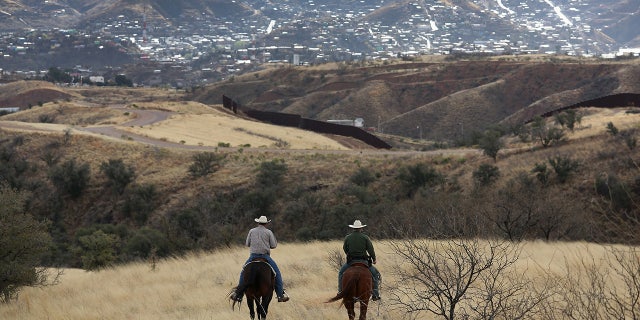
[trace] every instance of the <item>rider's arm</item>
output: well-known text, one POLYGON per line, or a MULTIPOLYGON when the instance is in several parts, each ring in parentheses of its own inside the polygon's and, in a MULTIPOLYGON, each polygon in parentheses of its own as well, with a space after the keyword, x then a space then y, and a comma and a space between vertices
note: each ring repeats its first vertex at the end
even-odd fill
POLYGON ((251 229, 248 233, 245 243, 246 246, 249 247, 251 246, 251 234, 252 230, 251 229))
POLYGON ((273 249, 277 247, 277 241, 274 234, 270 230, 269 235, 269 245, 271 249, 273 249))
POLYGON ((371 241, 368 237, 367 240, 367 250, 372 259, 372 263, 375 264, 377 261, 375 251, 371 241))

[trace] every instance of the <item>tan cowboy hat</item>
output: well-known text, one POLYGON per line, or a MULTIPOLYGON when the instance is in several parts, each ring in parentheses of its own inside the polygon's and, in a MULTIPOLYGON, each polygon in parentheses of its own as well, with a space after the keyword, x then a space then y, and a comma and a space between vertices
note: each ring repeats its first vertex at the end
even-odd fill
POLYGON ((265 224, 270 222, 272 220, 268 220, 266 216, 261 216, 258 218, 254 219, 255 221, 256 222, 261 224, 265 224))
POLYGON ((367 226, 363 224, 362 224, 360 220, 355 220, 353 224, 348 226, 352 228, 354 229, 357 229, 362 228, 367 226))

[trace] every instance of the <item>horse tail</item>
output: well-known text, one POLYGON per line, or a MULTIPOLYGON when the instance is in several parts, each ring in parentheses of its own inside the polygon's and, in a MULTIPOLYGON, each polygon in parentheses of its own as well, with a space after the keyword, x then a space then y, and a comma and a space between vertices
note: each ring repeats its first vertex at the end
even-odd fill
POLYGON ((348 293, 352 291, 353 288, 357 285, 358 279, 360 277, 353 277, 349 279, 349 281, 343 286, 342 291, 341 291, 334 297, 325 302, 325 303, 329 303, 337 301, 344 298, 348 293))

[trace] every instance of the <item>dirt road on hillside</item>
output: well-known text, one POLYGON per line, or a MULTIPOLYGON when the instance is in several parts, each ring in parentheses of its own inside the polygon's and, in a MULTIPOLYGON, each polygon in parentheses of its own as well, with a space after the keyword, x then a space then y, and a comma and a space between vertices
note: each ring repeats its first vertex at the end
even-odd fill
MULTIPOLYGON (((130 127, 145 126, 167 120, 176 113, 167 111, 148 109, 133 109, 121 107, 112 107, 134 115, 135 119, 116 125, 100 125, 81 127, 70 127, 66 125, 22 122, 14 121, 0 121, 0 129, 13 131, 36 132, 57 132, 62 133, 70 129, 84 133, 121 140, 127 140, 163 148, 170 148, 199 151, 226 151, 231 152, 238 151, 239 147, 198 146, 181 144, 143 136, 120 129, 117 127, 130 127)), ((470 154, 481 154, 478 149, 447 149, 428 151, 370 149, 334 150, 326 149, 297 149, 259 148, 244 147, 243 152, 295 153, 326 154, 336 154, 402 156, 430 155, 459 156, 470 154)))

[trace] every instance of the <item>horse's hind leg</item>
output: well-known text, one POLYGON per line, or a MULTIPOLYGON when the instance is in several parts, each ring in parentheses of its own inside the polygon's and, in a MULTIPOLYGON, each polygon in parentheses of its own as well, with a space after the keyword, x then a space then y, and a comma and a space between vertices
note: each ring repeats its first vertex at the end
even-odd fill
POLYGON ((250 316, 250 317, 252 320, 255 319, 255 315, 254 304, 253 298, 251 298, 247 297, 247 303, 249 308, 250 316))
POLYGON ((262 301, 256 301, 256 306, 258 314, 258 319, 263 320, 265 320, 267 315, 268 306, 268 302, 266 302, 264 297, 260 300, 262 301))
POLYGON ((260 319, 266 319, 267 317, 268 310, 270 301, 271 299, 267 297, 263 297, 262 299, 261 308, 259 311, 259 314, 263 317, 260 319))
POLYGON ((355 302, 352 300, 348 301, 344 301, 344 304, 348 314, 349 320, 354 320, 355 318, 355 302))
POLYGON ((368 301, 362 300, 360 302, 360 311, 359 320, 366 320, 367 309, 368 305, 368 301))

